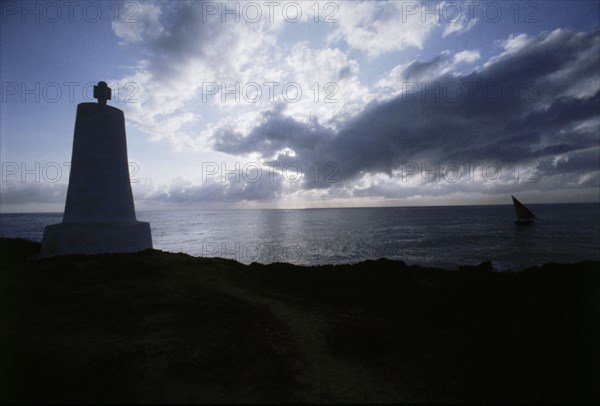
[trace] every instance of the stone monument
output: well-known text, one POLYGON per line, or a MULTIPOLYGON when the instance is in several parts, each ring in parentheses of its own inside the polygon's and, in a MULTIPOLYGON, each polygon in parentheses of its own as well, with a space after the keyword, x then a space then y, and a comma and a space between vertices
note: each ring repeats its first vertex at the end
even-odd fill
POLYGON ((124 111, 106 104, 111 98, 111 90, 104 81, 94 87, 94 97, 98 99, 98 103, 80 103, 77 108, 69 182, 65 208, 62 223, 47 226, 44 231, 41 253, 42 257, 73 254, 93 254, 119 252, 135 252, 152 248, 150 223, 136 221, 133 196, 129 176, 124 111))

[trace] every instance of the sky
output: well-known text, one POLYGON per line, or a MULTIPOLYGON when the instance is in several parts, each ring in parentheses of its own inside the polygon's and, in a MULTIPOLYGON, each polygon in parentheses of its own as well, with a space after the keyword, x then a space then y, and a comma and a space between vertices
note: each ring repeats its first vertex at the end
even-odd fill
POLYGON ((600 1, 486 1, 457 2, 388 1, 86 2, 0 2, 0 78, 2 89, 0 108, 0 212, 47 212, 64 210, 77 103, 92 101, 92 85, 104 79, 114 91, 109 104, 125 111, 131 185, 138 210, 175 210, 233 208, 285 208, 497 204, 510 204, 511 193, 527 203, 600 202, 600 1))

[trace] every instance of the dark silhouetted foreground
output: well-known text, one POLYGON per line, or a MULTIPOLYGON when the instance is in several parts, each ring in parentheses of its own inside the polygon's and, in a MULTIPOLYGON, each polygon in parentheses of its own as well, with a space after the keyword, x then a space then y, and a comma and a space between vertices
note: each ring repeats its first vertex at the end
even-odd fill
POLYGON ((600 279, 597 263, 586 262, 572 265, 549 264, 517 273, 493 273, 485 266, 449 271, 412 267, 392 260, 367 261, 356 265, 304 267, 282 264, 246 266, 230 260, 199 258, 150 250, 142 253, 35 259, 39 244, 18 240, 0 239, 0 260, 0 402, 355 402, 487 401, 546 402, 599 401, 600 279))

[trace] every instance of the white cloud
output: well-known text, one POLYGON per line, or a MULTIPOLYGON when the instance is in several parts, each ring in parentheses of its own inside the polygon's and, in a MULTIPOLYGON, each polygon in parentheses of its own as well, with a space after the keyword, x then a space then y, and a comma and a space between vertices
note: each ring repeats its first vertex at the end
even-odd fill
POLYGON ((391 70, 389 74, 378 82, 377 86, 381 88, 389 88, 394 90, 392 95, 403 91, 414 84, 418 84, 431 81, 448 73, 453 68, 448 51, 444 51, 432 60, 424 62, 418 60, 414 60, 404 64, 398 65, 391 70))
POLYGON ((351 48, 359 50, 372 57, 376 57, 385 53, 411 48, 423 49, 426 40, 435 27, 439 25, 435 18, 427 18, 423 19, 421 13, 403 13, 403 3, 409 3, 414 4, 414 2, 388 1, 358 2, 340 2, 339 22, 337 29, 329 38, 330 42, 345 41, 351 48))
MULTIPOLYGON (((144 4, 139 23, 124 27, 124 23, 112 25, 115 32, 122 40, 123 46, 135 46, 142 58, 137 70, 127 77, 119 79, 119 83, 133 82, 138 86, 140 103, 125 106, 128 119, 140 129, 158 139, 168 140, 180 148, 203 149, 215 130, 223 125, 247 132, 250 120, 256 119, 260 112, 281 103, 285 105, 285 113, 302 121, 308 121, 317 117, 324 122, 335 120, 354 113, 374 97, 358 79, 358 62, 350 58, 347 53, 336 47, 312 49, 307 42, 300 42, 287 49, 279 45, 278 36, 283 23, 270 23, 267 18, 256 24, 227 22, 222 23, 220 18, 207 19, 199 3, 186 3, 151 5, 144 4), (218 87, 216 94, 203 95, 204 90, 213 85, 218 87), (291 102, 298 87, 303 94, 300 100, 291 102), (202 120, 205 111, 216 112, 210 116, 210 122, 202 120), (234 90, 238 96, 222 92, 224 88, 234 90), (257 101, 252 103, 257 84, 259 89, 257 101), (201 122, 204 126, 192 126, 195 132, 188 131, 192 124, 201 122)), ((296 29, 298 24, 288 24, 290 29, 296 29)))
POLYGON ((430 82, 437 78, 452 72, 461 64, 471 64, 481 58, 480 52, 476 50, 465 50, 457 53, 450 57, 450 51, 444 51, 434 59, 426 62, 415 60, 395 66, 386 77, 377 82, 377 86, 381 89, 393 89, 392 93, 387 96, 394 95, 405 90, 410 84, 430 82))
POLYGON ((466 50, 459 52, 454 55, 454 64, 463 63, 461 62, 468 63, 472 63, 480 59, 481 56, 479 51, 475 50, 466 50))
POLYGON ((370 100, 371 96, 367 87, 363 86, 358 79, 359 65, 357 61, 349 58, 348 54, 337 48, 310 49, 307 43, 299 43, 291 49, 289 54, 284 61, 284 65, 289 75, 289 80, 299 84, 304 93, 304 97, 297 103, 286 103, 286 114, 302 121, 307 121, 314 117, 318 117, 324 124, 335 118, 355 112, 370 100))
MULTIPOLYGON (((124 105, 129 120, 141 130, 152 135, 154 139, 166 139, 181 146, 190 146, 202 141, 195 134, 185 130, 190 124, 198 121, 204 109, 202 95, 203 83, 224 83, 227 88, 234 88, 236 83, 243 84, 258 80, 276 80, 282 76, 282 72, 273 61, 278 55, 275 45, 275 32, 279 25, 264 19, 255 24, 241 22, 237 23, 233 20, 223 23, 220 18, 207 18, 203 3, 186 2, 182 3, 140 3, 136 16, 138 23, 113 22, 113 31, 122 39, 121 44, 140 54, 141 59, 138 68, 125 78, 118 78, 117 83, 134 83, 139 90, 136 96, 140 102, 124 105)), ((227 103, 213 103, 215 109, 228 108, 227 103)), ((217 97, 209 102, 221 99, 217 97)))
POLYGON ((465 14, 465 17, 460 19, 456 21, 449 22, 449 23, 445 28, 442 35, 443 39, 452 34, 461 34, 466 32, 470 30, 477 24, 478 20, 476 17, 467 22, 467 14, 465 14))
POLYGON ((505 51, 503 55, 514 53, 522 49, 528 45, 531 44, 534 39, 526 34, 522 33, 523 34, 511 34, 508 39, 500 43, 504 46, 505 51))
POLYGON ((159 38, 164 32, 164 27, 160 24, 160 19, 162 15, 162 9, 158 4, 150 3, 140 3, 136 5, 135 16, 135 20, 124 19, 112 22, 112 28, 116 35, 123 40, 118 44, 123 45, 138 43, 149 38, 159 38))

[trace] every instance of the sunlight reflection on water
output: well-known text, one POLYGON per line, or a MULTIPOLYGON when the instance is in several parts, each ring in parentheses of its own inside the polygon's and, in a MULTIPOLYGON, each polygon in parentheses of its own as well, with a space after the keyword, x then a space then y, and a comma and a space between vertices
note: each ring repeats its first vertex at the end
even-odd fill
MULTIPOLYGON (((244 263, 258 262, 262 263, 283 262, 312 265, 349 263, 384 257, 416 264, 454 268, 458 265, 475 264, 488 260, 518 266, 537 265, 551 261, 560 262, 573 262, 587 259, 600 260, 600 212, 598 204, 559 204, 555 205, 529 205, 539 219, 532 227, 518 227, 513 224, 514 215, 512 206, 464 206, 444 207, 316 209, 298 210, 247 210, 138 212, 138 220, 151 222, 154 248, 166 251, 187 253, 196 256, 218 256, 237 260, 244 263)), ((44 225, 62 222, 62 214, 47 213, 43 214, 0 214, 0 236, 20 237, 40 241, 44 225)))

